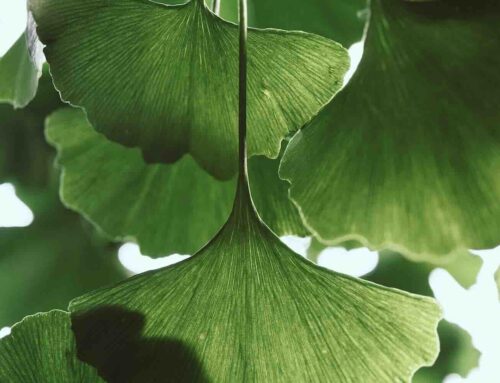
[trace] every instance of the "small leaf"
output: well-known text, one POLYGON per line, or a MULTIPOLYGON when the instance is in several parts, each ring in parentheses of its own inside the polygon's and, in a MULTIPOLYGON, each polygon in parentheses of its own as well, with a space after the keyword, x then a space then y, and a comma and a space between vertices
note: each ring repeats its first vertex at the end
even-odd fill
MULTIPOLYGON (((140 147, 148 162, 173 162, 189 152, 201 166, 220 179, 230 179, 237 171, 237 134, 238 30, 236 26, 213 15, 200 0, 194 0, 181 6, 169 6, 150 1, 54 0, 31 0, 30 7, 36 20, 41 41, 47 45, 45 52, 56 85, 64 99, 75 105, 84 107, 93 126, 109 138, 127 146, 140 147)), ((276 30, 249 30, 248 85, 249 153, 275 157, 279 154, 281 139, 306 124, 341 87, 343 77, 349 66, 347 52, 340 45, 325 38, 300 32, 287 32, 276 30)))
POLYGON ((21 108, 26 106, 34 97, 36 93, 38 84, 38 80, 41 74, 41 67, 32 61, 28 49, 27 38, 24 32, 16 42, 4 56, 0 58, 0 102, 6 102, 11 104, 16 108, 21 108))
POLYGON ((80 357, 95 366, 108 382, 152 382, 168 380, 179 382, 289 382, 293 381, 358 382, 407 381, 419 366, 432 364, 438 352, 436 327, 441 312, 433 300, 382 287, 321 269, 288 249, 260 222, 250 206, 249 197, 243 189, 237 198, 232 216, 218 236, 198 254, 174 266, 134 277, 124 283, 86 295, 73 301, 70 306, 80 357))
POLYGON ((77 359, 74 337, 71 328, 71 323, 68 313, 60 311, 51 311, 53 312, 28 317, 13 327, 11 334, 7 338, 0 340, 0 381, 12 383, 39 383, 43 382, 58 383, 94 383, 105 382, 100 379, 95 370, 77 359))
MULTIPOLYGON (((142 253, 154 256, 174 254, 193 254, 204 246, 221 228, 229 216, 235 193, 235 182, 221 182, 214 179, 199 168, 189 155, 174 164, 145 164, 138 149, 127 148, 109 141, 92 129, 81 110, 67 108, 54 113, 47 121, 46 135, 48 139, 58 150, 58 164, 62 167, 61 194, 63 202, 72 209, 82 214, 114 240, 134 240, 140 245, 142 253)), ((278 161, 257 156, 249 160, 252 191, 258 210, 266 223, 277 235, 307 235, 296 209, 288 198, 288 185, 278 178, 278 161)))
POLYGON ((344 89, 303 132, 297 134, 289 145, 281 167, 281 177, 291 181, 291 197, 300 207, 306 226, 326 244, 332 245, 353 239, 375 249, 389 248, 417 260, 435 261, 458 250, 495 247, 500 241, 500 109, 496 103, 500 96, 499 77, 500 57, 500 3, 489 1, 457 4, 450 2, 408 2, 397 0, 372 0, 372 20, 366 38, 364 57, 355 75, 344 89))

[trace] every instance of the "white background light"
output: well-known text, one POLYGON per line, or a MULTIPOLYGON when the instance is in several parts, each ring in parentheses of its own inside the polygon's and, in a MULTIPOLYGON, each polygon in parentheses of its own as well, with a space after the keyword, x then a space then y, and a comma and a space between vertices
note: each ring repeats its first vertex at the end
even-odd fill
POLYGON ((32 212, 27 205, 22 202, 16 195, 14 185, 6 183, 0 185, 0 227, 25 227, 30 225, 33 221, 34 217, 32 212))

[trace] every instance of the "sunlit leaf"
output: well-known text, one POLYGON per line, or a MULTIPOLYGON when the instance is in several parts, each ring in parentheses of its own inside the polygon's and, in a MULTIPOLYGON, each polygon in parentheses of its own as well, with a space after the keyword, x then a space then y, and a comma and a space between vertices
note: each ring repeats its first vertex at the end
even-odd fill
POLYGON ((398 0, 373 0, 370 26, 366 40, 364 58, 358 70, 348 85, 308 128, 294 137, 285 154, 280 175, 291 181, 291 196, 299 205, 307 225, 324 243, 333 244, 355 239, 372 248, 389 248, 419 260, 432 260, 463 248, 491 248, 499 243, 500 225, 500 109, 497 102, 500 96, 500 3, 495 1, 469 2, 406 2, 398 0))
MULTIPOLYGON (((173 253, 193 254, 206 244, 224 224, 230 213, 235 191, 234 182, 220 182, 207 175, 188 155, 175 164, 145 164, 138 149, 130 149, 109 141, 93 130, 81 110, 68 109, 55 112, 47 121, 47 139, 59 150, 58 162, 63 168, 61 195, 64 203, 72 209, 81 213, 94 223, 113 240, 134 240, 140 245, 142 253, 154 256, 168 255, 173 253)), ((257 155, 249 161, 253 197, 264 221, 278 235, 307 235, 296 209, 289 199, 287 183, 278 178, 279 160, 271 160, 257 155)))
POLYGON ((27 39, 24 33, 3 57, 0 58, 0 102, 6 102, 11 104, 16 108, 20 108, 25 106, 32 100, 36 93, 38 83, 38 79, 40 75, 40 69, 38 65, 32 61, 28 49, 27 39))
POLYGON ((218 382, 365 381, 408 381, 414 370, 420 366, 432 364, 438 352, 436 325, 441 313, 434 300, 382 287, 321 269, 288 249, 259 221, 249 204, 248 196, 242 188, 230 220, 219 235, 197 255, 174 266, 137 276, 116 286, 98 291, 74 300, 70 306, 80 357, 95 366, 108 382, 151 382, 164 380, 165 376, 176 382, 218 382))
MULTIPOLYGON (((463 329, 443 320, 438 327, 438 332, 440 340, 440 353, 436 362, 433 366, 419 370, 414 377, 413 382, 430 383, 441 383, 447 375, 454 373, 465 377, 472 369, 478 366, 479 352, 474 348, 471 338, 463 329)), ((407 260, 396 253, 382 252, 378 266, 374 272, 364 278, 385 286, 396 288, 416 294, 433 296, 429 283, 429 274, 436 267, 426 263, 415 263, 407 260)), ((473 284, 480 268, 481 264, 480 258, 463 252, 452 264, 448 268, 462 285, 467 288, 473 284)))
MULTIPOLYGON (((92 125, 108 137, 127 146, 140 146, 148 162, 173 162, 189 152, 202 167, 222 180, 232 178, 237 168, 238 27, 214 16, 200 0, 194 0, 182 6, 168 6, 150 1, 54 0, 31 0, 31 9, 37 22, 40 39, 46 44, 45 52, 56 85, 64 98, 73 104, 85 107, 92 125)), ((325 38, 300 32, 250 30, 248 46, 249 84, 248 94, 249 152, 274 157, 278 156, 282 139, 305 124, 341 87, 344 74, 350 65, 347 53, 340 45, 325 38)))
POLYGON ((11 335, 4 339, 0 340, 0 381, 11 383, 40 383, 44 382, 57 383, 95 383, 104 382, 99 377, 94 369, 77 359, 74 336, 71 330, 71 322, 68 313, 60 311, 51 311, 53 312, 28 317, 13 327, 11 335))

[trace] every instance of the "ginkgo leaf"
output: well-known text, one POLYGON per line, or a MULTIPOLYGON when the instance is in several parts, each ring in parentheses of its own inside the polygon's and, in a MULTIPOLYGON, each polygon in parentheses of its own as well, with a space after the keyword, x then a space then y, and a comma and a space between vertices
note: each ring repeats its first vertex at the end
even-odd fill
POLYGON ((235 191, 234 182, 219 182, 205 172, 188 155, 175 164, 145 164, 138 149, 130 149, 109 141, 94 131, 80 110, 67 108, 57 112, 48 118, 46 134, 49 141, 59 149, 58 162, 63 168, 61 196, 65 204, 75 210, 81 212, 115 240, 133 240, 139 243, 143 252, 148 255, 193 254, 209 241, 221 228, 229 216, 235 191))
MULTIPOLYGON (((420 369, 413 378, 413 382, 432 383, 441 383, 447 375, 454 373, 465 377, 472 369, 478 366, 479 353, 473 346, 471 337, 461 328, 443 320, 438 327, 438 332, 440 340, 440 352, 435 364, 430 367, 420 369)), ((395 253, 383 252, 380 257, 380 261, 375 271, 364 278, 370 281, 386 286, 400 289, 416 294, 433 296, 429 283, 429 275, 435 267, 426 263, 414 263, 395 253)), ((482 262, 479 257, 463 253, 449 266, 449 270, 455 270, 454 277, 461 276, 458 280, 464 287, 469 288, 474 282, 482 262)))
POLYGON ((43 189, 47 184, 52 172, 54 155, 52 149, 47 145, 43 134, 44 122, 46 116, 63 105, 57 93, 54 88, 47 68, 46 67, 40 81, 38 93, 32 102, 26 107, 21 110, 16 110, 9 104, 0 104, 0 182, 9 182, 21 187, 43 189))
POLYGON ((110 382, 148 382, 168 380, 178 382, 243 382, 337 381, 356 382, 407 381, 419 366, 432 364, 438 350, 436 327, 441 312, 433 300, 382 287, 319 268, 287 248, 260 221, 251 207, 248 193, 242 188, 229 221, 216 238, 195 256, 173 266, 137 276, 113 287, 100 290, 75 300, 70 305, 73 327, 77 340, 79 357, 95 366, 103 378, 110 382))
POLYGON ((35 219, 28 228, 0 228, 0 327, 11 325, 29 314, 59 308, 67 308, 68 302, 75 297, 102 286, 117 282, 125 277, 125 272, 116 259, 116 246, 95 235, 79 216, 64 208, 59 199, 57 179, 59 175, 54 169, 54 150, 46 143, 43 130, 45 116, 63 105, 52 85, 50 75, 46 71, 40 80, 39 90, 34 100, 25 108, 17 110, 6 104, 0 105, 0 183, 9 182, 15 186, 17 195, 33 211, 35 219))
MULTIPOLYGON (((354 43, 360 41, 362 37, 366 19, 367 0, 310 0, 305 3, 303 0, 249 0, 249 4, 253 10, 249 25, 261 28, 277 28, 289 30, 300 30, 317 34, 330 38, 348 47, 354 43)), ((222 6, 226 3, 231 3, 231 1, 223 1, 222 6)))
POLYGON ((6 102, 11 104, 16 108, 21 108, 27 105, 35 96, 41 69, 39 65, 33 61, 29 53, 26 34, 22 34, 16 42, 5 55, 0 58, 0 102, 6 102))
POLYGON ((43 382, 58 383, 95 383, 104 382, 98 375, 95 369, 79 360, 76 356, 76 350, 74 336, 71 330, 71 321, 68 313, 60 311, 52 311, 52 312, 30 316, 14 326, 10 335, 4 339, 0 340, 0 381, 11 383, 39 383, 43 382))
POLYGON ((303 224, 298 211, 296 207, 289 198, 288 193, 289 184, 279 178, 278 173, 281 156, 274 160, 261 156, 255 156, 249 160, 249 179, 251 190, 253 200, 261 218, 277 236, 284 236, 291 235, 305 237, 310 234, 303 224))
MULTIPOLYGON (((180 6, 169 6, 150 1, 56 0, 30 0, 30 7, 35 17, 39 37, 46 45, 45 52, 56 85, 64 99, 75 105, 84 107, 93 126, 109 138, 127 146, 140 147, 147 162, 174 162, 188 151, 202 167, 220 179, 230 179, 237 171, 238 28, 214 15, 205 6, 202 0, 195 0, 180 6)), ((342 86, 343 77, 349 66, 347 52, 340 45, 325 38, 301 32, 252 29, 248 37, 248 87, 249 153, 276 157, 279 153, 281 141, 285 136, 303 126, 342 86)))
POLYGON ((500 241, 500 110, 497 104, 500 93, 498 68, 500 64, 500 3, 491 1, 475 2, 408 2, 397 0, 373 0, 371 20, 365 43, 364 57, 356 73, 347 86, 311 125, 295 136, 285 153, 280 175, 291 182, 291 198, 298 204, 307 227, 325 243, 334 244, 350 239, 355 239, 372 248, 389 248, 419 260, 431 260, 461 249, 494 247, 500 241))
MULTIPOLYGON (((61 198, 67 206, 85 216, 94 223, 113 240, 134 240, 140 245, 142 253, 154 256, 173 254, 193 254, 204 246, 220 229, 228 218, 234 198, 235 183, 217 181, 207 174, 188 156, 174 164, 145 164, 138 149, 126 148, 110 141, 94 131, 80 110, 68 108, 54 113, 47 121, 46 136, 59 152, 58 163, 62 167, 61 198)), ((266 223, 278 235, 307 235, 295 207, 288 198, 288 184, 278 178, 279 161, 257 156, 249 160, 252 191, 259 212, 266 223)))

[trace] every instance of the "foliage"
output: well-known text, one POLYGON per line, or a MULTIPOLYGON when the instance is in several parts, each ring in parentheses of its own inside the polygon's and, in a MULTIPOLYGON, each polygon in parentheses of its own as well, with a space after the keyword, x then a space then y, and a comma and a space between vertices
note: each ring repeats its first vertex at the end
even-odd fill
POLYGON ((13 322, 31 312, 62 308, 73 298, 67 310, 29 316, 12 328, 12 334, 0 342, 0 381, 19 382, 234 382, 338 381, 342 382, 439 381, 452 371, 465 375, 477 362, 477 353, 460 329, 440 320, 441 314, 426 281, 435 266, 446 267, 465 286, 472 284, 481 262, 466 249, 497 246, 500 214, 498 99, 499 6, 497 2, 371 0, 368 13, 364 0, 348 1, 249 0, 249 18, 242 10, 238 28, 237 0, 222 0, 219 18, 203 1, 95 0, 29 0, 29 29, 0 61, 0 100, 11 105, 0 105, 0 181, 12 183, 37 216, 32 227, 0 230, 1 321, 13 322), (349 248, 364 245, 381 251, 381 265, 364 281, 320 268, 282 245, 277 235, 312 236, 308 257, 314 260, 327 246, 339 244, 349 248), (148 255, 195 254, 184 262, 124 280, 115 260, 117 241, 136 241, 148 255), (358 70, 341 91, 349 62, 346 48, 363 37, 366 52, 358 70), (39 37, 51 71, 42 76, 37 97, 39 70, 39 37))

